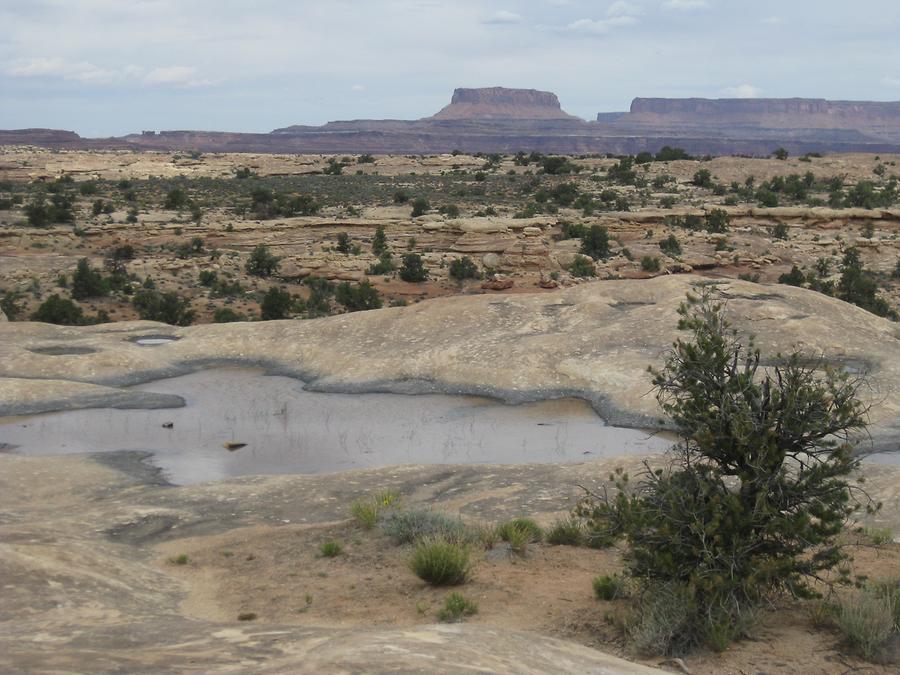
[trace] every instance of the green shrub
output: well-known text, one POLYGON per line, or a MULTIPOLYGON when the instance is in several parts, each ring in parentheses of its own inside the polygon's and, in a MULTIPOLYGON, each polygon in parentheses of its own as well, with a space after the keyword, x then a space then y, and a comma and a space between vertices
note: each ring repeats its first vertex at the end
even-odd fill
POLYGON ((413 218, 421 216, 425 214, 431 208, 429 202, 425 199, 420 197, 414 200, 411 215, 413 218))
POLYGON ((610 241, 608 231, 605 227, 597 225, 593 225, 581 236, 581 253, 588 256, 594 260, 605 259, 610 257, 610 241))
POLYGON ((342 232, 337 235, 337 242, 335 247, 337 251, 341 253, 346 254, 350 253, 351 249, 351 240, 347 232, 342 232))
POLYGON ((87 259, 82 257, 78 263, 72 279, 72 297, 77 300, 103 296, 109 294, 109 286, 104 280, 101 272, 91 267, 87 259))
POLYGON ((637 618, 626 626, 626 633, 632 648, 640 654, 655 655, 667 654, 674 655, 685 654, 702 641, 699 630, 695 624, 697 616, 695 604, 691 593, 686 587, 673 583, 656 583, 647 589, 639 602, 637 618))
POLYGON ((24 307, 20 303, 21 295, 18 291, 6 290, 0 296, 0 310, 5 314, 9 321, 14 321, 24 311, 24 307))
POLYGON ((395 545, 408 544, 426 538, 439 538, 446 541, 464 543, 470 543, 475 541, 477 534, 471 530, 458 518, 452 518, 440 513, 424 509, 413 509, 393 512, 383 521, 381 527, 395 545))
POLYGON ((581 255, 576 255, 569 267, 569 272, 575 277, 583 278, 596 277, 596 269, 594 263, 589 257, 581 255))
MULTIPOLYGON (((70 300, 62 298, 57 294, 53 294, 46 299, 30 317, 32 321, 48 323, 59 325, 80 325, 84 323, 83 316, 83 310, 77 304, 70 300)), ((13 317, 8 316, 11 321, 13 317)))
POLYGON ((867 527, 862 530, 865 535, 871 540, 874 545, 879 546, 893 542, 893 531, 889 528, 881 528, 867 527))
POLYGON ((372 239, 371 245, 373 254, 380 257, 389 250, 385 231, 383 226, 378 226, 372 239))
POLYGON ((466 579, 470 570, 469 550, 466 545, 446 540, 439 537, 430 537, 419 540, 409 562, 410 568, 417 576, 428 583, 435 585, 455 585, 463 583, 466 579))
POLYGON ((177 187, 168 191, 164 203, 164 208, 174 210, 178 210, 187 205, 189 200, 186 192, 183 188, 177 187))
POLYGON ((870 273, 864 269, 859 252, 854 246, 845 250, 842 262, 842 274, 838 284, 837 297, 845 301, 856 305, 876 315, 897 320, 898 315, 884 298, 877 293, 877 284, 870 273))
POLYGON ((655 256, 646 255, 641 258, 641 267, 643 271, 651 273, 659 272, 661 268, 661 263, 659 258, 655 256))
POLYGON ((856 395, 861 383, 844 372, 813 364, 799 353, 776 359, 771 371, 759 367, 768 360, 733 331, 708 286, 699 297, 691 297, 679 308, 680 328, 691 332, 691 339, 677 339, 661 370, 651 370, 658 403, 681 437, 666 470, 646 470, 633 488, 624 472, 617 472, 615 497, 591 496, 576 511, 588 519, 589 529, 626 539, 625 564, 649 603, 662 585, 668 596, 678 596, 677 611, 662 627, 669 638, 661 643, 666 653, 706 641, 717 649, 724 638, 741 634, 766 598, 785 592, 805 597, 816 595, 808 582, 836 570, 840 582, 847 555, 836 539, 848 517, 860 507, 847 479, 859 466, 852 441, 865 427, 865 408, 856 395))
POLYGON ((418 254, 410 253, 403 256, 399 274, 400 278, 404 281, 413 283, 424 282, 428 277, 428 272, 424 265, 423 258, 418 254))
POLYGON ((205 287, 212 287, 217 280, 217 272, 214 270, 200 270, 198 280, 200 284, 205 287))
POLYGON ((330 540, 322 544, 320 551, 322 557, 333 558, 343 554, 343 548, 341 543, 335 540, 330 540))
POLYGON ((279 259, 270 253, 269 249, 265 244, 260 244, 253 249, 246 264, 246 270, 249 275, 266 278, 276 273, 279 265, 279 259))
POLYGON ((566 157, 556 156, 550 156, 542 158, 541 162, 543 171, 547 174, 554 175, 558 175, 572 173, 576 168, 566 157))
POLYGON ((546 537, 546 543, 553 545, 580 546, 584 540, 584 526, 582 521, 574 518, 567 518, 567 519, 556 521, 547 532, 546 537))
POLYGON ((705 230, 709 233, 717 233, 721 234, 728 231, 730 222, 730 217, 726 211, 722 209, 712 209, 706 216, 705 230))
POLYGON ((270 320, 279 320, 288 318, 295 305, 295 301, 291 293, 284 289, 272 285, 268 290, 260 303, 261 319, 265 321, 270 320))
POLYGON ((703 188, 712 188, 712 176, 710 171, 706 169, 699 169, 693 176, 692 182, 695 186, 703 188))
POLYGON ((183 553, 169 559, 169 563, 177 565, 187 565, 190 561, 189 556, 183 553))
POLYGON ((527 537, 527 542, 539 542, 543 540, 544 534, 542 528, 532 519, 523 517, 513 519, 502 524, 498 528, 498 532, 501 539, 508 542, 512 533, 516 530, 524 532, 527 537))
POLYGON ((392 255, 390 251, 384 250, 379 256, 378 261, 366 269, 366 275, 384 275, 396 270, 396 265, 393 260, 392 255))
POLYGON ((461 281, 468 279, 477 279, 481 276, 477 266, 471 258, 467 256, 452 260, 449 267, 449 276, 454 279, 461 281))
POLYGON ((382 308, 382 301, 380 295, 375 287, 371 285, 368 281, 364 281, 356 285, 352 285, 348 282, 343 282, 337 285, 335 289, 335 300, 342 305, 350 312, 363 311, 382 308))
POLYGON ((242 314, 230 308, 224 307, 215 310, 213 316, 213 321, 216 323, 225 323, 245 321, 246 317, 242 314))
POLYGON ((186 326, 191 324, 195 317, 195 312, 191 309, 189 300, 179 296, 174 292, 167 292, 163 293, 154 289, 145 288, 138 291, 134 296, 132 302, 141 319, 166 323, 171 325, 186 326))
POLYGON ((676 257, 682 255, 682 248, 678 240, 675 235, 671 235, 665 239, 664 239, 659 242, 659 247, 662 252, 670 257, 676 257))
POLYGON ((399 506, 401 501, 401 495, 395 491, 390 489, 385 489, 377 492, 373 499, 376 504, 379 508, 387 508, 399 506))
POLYGON ((884 656, 883 651, 891 637, 897 633, 900 622, 900 582, 866 587, 853 597, 845 599, 838 604, 836 622, 841 634, 849 646, 858 654, 868 660, 882 660, 884 656))
POLYGON ((351 516, 365 529, 369 530, 373 528, 377 522, 379 513, 378 505, 373 500, 357 500, 352 503, 350 509, 351 516))
POLYGON ((805 284, 806 278, 802 271, 794 264, 790 272, 781 274, 778 279, 778 283, 781 284, 796 286, 801 287, 805 284))
POLYGON ((468 616, 476 614, 478 610, 477 604, 473 601, 467 599, 458 592, 451 592, 445 599, 443 607, 438 612, 438 619, 442 622, 457 622, 468 616))
POLYGON ((593 578, 592 585, 595 595, 598 599, 609 601, 621 596, 624 591, 624 585, 621 579, 618 575, 604 575, 593 578))

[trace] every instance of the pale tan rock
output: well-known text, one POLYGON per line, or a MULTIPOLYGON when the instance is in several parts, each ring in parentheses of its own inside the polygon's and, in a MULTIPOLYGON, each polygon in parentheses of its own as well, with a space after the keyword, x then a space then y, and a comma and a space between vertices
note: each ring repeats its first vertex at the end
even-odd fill
POLYGON ((502 253, 511 245, 516 242, 516 238, 510 235, 490 234, 478 233, 470 231, 460 237, 451 245, 450 250, 455 252, 466 253, 502 253))
MULTIPOLYGON (((456 391, 493 391, 502 397, 537 396, 552 390, 565 390, 595 401, 614 422, 647 424, 658 418, 656 403, 647 395, 646 366, 657 365, 678 333, 676 308, 698 280, 678 274, 651 279, 585 283, 553 293, 513 294, 503 299, 502 314, 493 296, 458 296, 427 301, 407 307, 340 315, 318 320, 216 324, 179 328, 141 321, 81 327, 65 327, 26 322, 0 323, 0 414, 15 414, 22 390, 11 388, 4 378, 60 380, 59 399, 66 382, 113 385, 184 372, 194 363, 208 362, 211 358, 250 364, 264 361, 283 373, 304 373, 322 387, 353 388, 372 382, 428 381, 456 391), (152 350, 133 344, 127 338, 161 331, 183 338, 152 350), (71 359, 34 352, 32 348, 75 344, 97 350, 71 359), (545 307, 565 304, 569 309, 548 319, 545 307)), ((897 439, 900 426, 900 329, 895 323, 823 294, 787 286, 723 280, 715 285, 736 328, 744 334, 756 334, 757 345, 768 355, 798 348, 811 355, 869 372, 870 385, 861 394, 871 403, 872 437, 897 439)), ((82 395, 74 391, 70 404, 77 405, 82 395)))

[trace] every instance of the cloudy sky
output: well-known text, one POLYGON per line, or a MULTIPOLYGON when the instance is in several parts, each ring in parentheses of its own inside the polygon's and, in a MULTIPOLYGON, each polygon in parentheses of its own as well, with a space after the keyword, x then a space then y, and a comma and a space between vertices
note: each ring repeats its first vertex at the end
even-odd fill
POLYGON ((900 1, 889 0, 379 0, 0 0, 0 128, 45 127, 71 129, 88 136, 118 135, 144 129, 191 129, 265 131, 291 124, 355 118, 416 118, 432 114, 449 101, 453 87, 502 86, 554 90, 567 112, 591 119, 600 111, 625 110, 635 96, 770 97, 792 96, 900 101, 900 1))

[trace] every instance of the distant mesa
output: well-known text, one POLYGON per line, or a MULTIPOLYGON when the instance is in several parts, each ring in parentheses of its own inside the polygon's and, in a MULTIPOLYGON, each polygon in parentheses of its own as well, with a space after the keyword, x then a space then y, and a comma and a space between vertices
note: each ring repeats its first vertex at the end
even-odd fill
POLYGON ((629 154, 657 150, 666 145, 680 147, 692 154, 728 155, 733 154, 765 155, 782 146, 792 154, 856 152, 887 153, 900 151, 900 103, 829 101, 822 99, 701 99, 636 98, 627 112, 604 112, 589 122, 564 112, 555 93, 530 89, 492 87, 455 89, 450 104, 431 116, 416 120, 361 120, 333 121, 321 126, 291 125, 266 133, 236 133, 180 130, 146 131, 118 138, 88 139, 71 132, 40 129, 0 131, 0 145, 37 145, 60 149, 120 149, 166 151, 240 152, 318 154, 429 154, 455 151, 512 153, 523 151, 573 155, 596 153, 629 154))
POLYGON ((709 99, 697 98, 677 99, 655 98, 635 98, 629 112, 610 119, 609 114, 599 113, 597 121, 662 128, 705 129, 712 127, 729 129, 733 132, 748 128, 775 130, 816 130, 853 131, 875 135, 883 135, 894 140, 900 139, 900 102, 837 101, 797 98, 773 99, 709 99))
POLYGON ((553 93, 531 89, 516 89, 500 87, 477 88, 455 88, 450 104, 428 119, 437 120, 489 120, 496 119, 509 120, 513 119, 526 120, 576 120, 577 118, 564 112, 557 96, 553 93))

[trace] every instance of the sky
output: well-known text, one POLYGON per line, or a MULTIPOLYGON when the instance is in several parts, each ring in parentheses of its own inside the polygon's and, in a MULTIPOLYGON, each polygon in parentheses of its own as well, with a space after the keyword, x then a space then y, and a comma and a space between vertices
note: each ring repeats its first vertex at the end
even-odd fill
POLYGON ((448 103, 455 87, 507 86, 554 91, 567 112, 591 120, 601 111, 625 111, 634 97, 804 97, 900 101, 900 0, 301 0, 0 0, 0 129, 42 127, 72 130, 89 137, 121 135, 142 130, 192 129, 264 132, 283 126, 351 119, 414 119, 430 115, 448 103))

